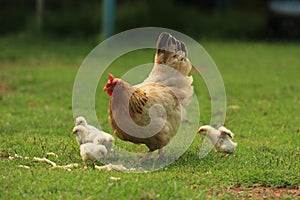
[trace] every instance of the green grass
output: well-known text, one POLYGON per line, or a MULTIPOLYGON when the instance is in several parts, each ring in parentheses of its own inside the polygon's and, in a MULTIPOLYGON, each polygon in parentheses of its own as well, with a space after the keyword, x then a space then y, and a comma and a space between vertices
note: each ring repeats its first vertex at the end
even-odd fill
MULTIPOLYGON (((59 40, 10 36, 0 38, 0 154, 0 199, 64 199, 68 198, 83 199, 205 199, 210 189, 214 188, 215 198, 221 198, 216 195, 222 192, 221 188, 233 188, 237 185, 248 187, 260 185, 275 187, 296 187, 300 185, 300 98, 299 59, 300 45, 291 43, 234 42, 206 42, 202 44, 217 64, 222 75, 226 89, 228 106, 235 105, 241 109, 227 109, 226 125, 235 133, 235 140, 239 144, 236 153, 220 160, 220 154, 210 153, 202 159, 198 159, 198 152, 204 137, 197 136, 187 151, 175 162, 165 168, 155 172, 143 174, 97 171, 90 168, 84 172, 79 152, 79 147, 71 133, 73 124, 72 107, 72 90, 77 70, 86 55, 97 44, 93 41, 59 40), (58 164, 80 163, 80 167, 69 171, 61 169, 52 169, 49 165, 19 158, 12 160, 5 158, 6 153, 32 157, 44 157, 46 152, 55 152, 59 158, 50 158, 58 164), (31 170, 19 169, 18 165, 29 165, 31 170), (111 181, 110 176, 121 177, 120 181, 111 181)), ((122 70, 114 72, 119 76, 132 66, 152 61, 154 52, 147 50, 130 54, 112 64, 115 66, 122 65, 122 70)), ((195 77, 195 91, 199 95, 201 114, 200 124, 208 124, 210 119, 210 106, 209 97, 201 78, 195 77)), ((99 90, 96 96, 96 102, 105 102, 96 105, 98 119, 105 131, 111 132, 107 118, 108 96, 99 90)), ((116 143, 131 149, 136 148, 142 151, 146 148, 119 141, 116 143)), ((237 194, 225 194, 224 199, 236 198, 237 194)), ((197 130, 186 130, 193 133, 197 130)), ((104 79, 99 82, 104 83, 104 79)))

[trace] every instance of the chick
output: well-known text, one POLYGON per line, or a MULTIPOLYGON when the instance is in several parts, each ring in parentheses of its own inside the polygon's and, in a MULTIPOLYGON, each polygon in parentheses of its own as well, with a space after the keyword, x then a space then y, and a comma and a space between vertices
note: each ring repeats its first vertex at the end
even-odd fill
POLYGON ((81 125, 77 125, 79 126, 75 126, 73 129, 72 134, 76 135, 76 139, 79 145, 86 143, 86 136, 89 134, 88 129, 81 125))
POLYGON ((109 154, 111 152, 114 141, 114 138, 109 134, 102 131, 96 130, 91 130, 89 131, 85 126, 81 125, 78 125, 74 127, 72 133, 76 135, 76 139, 79 145, 86 143, 90 143, 101 144, 105 146, 109 154))
POLYGON ((218 152, 225 153, 224 156, 228 156, 228 154, 232 154, 235 150, 237 146, 237 143, 233 142, 231 139, 233 138, 234 134, 229 130, 223 126, 221 126, 218 130, 208 125, 204 125, 199 128, 197 132, 198 133, 202 134, 208 137, 211 142, 214 146, 217 153, 218 152))
POLYGON ((88 124, 86 120, 83 116, 80 116, 75 119, 75 126, 76 126, 80 125, 85 127, 88 131, 88 135, 86 135, 85 140, 86 142, 83 143, 90 142, 92 142, 101 144, 105 145, 108 151, 108 153, 111 152, 114 141, 114 139, 110 134, 98 129, 97 128, 93 126, 88 124))
POLYGON ((107 154, 107 150, 105 146, 100 144, 90 143, 85 143, 80 145, 80 154, 84 163, 84 169, 87 169, 87 165, 86 164, 88 160, 92 161, 93 165, 94 169, 95 167, 95 160, 100 160, 102 157, 105 161, 107 154))
POLYGON ((75 126, 80 125, 84 126, 85 127, 90 131, 92 130, 96 131, 98 130, 97 128, 93 126, 88 124, 86 119, 82 116, 78 116, 75 120, 75 126))
POLYGON ((103 134, 96 134, 94 138, 93 136, 94 134, 95 133, 90 133, 87 138, 89 138, 91 135, 91 139, 92 137, 93 139, 93 143, 100 144, 104 145, 106 148, 109 154, 112 150, 112 147, 114 143, 114 139, 111 135, 104 132, 100 132, 103 134))

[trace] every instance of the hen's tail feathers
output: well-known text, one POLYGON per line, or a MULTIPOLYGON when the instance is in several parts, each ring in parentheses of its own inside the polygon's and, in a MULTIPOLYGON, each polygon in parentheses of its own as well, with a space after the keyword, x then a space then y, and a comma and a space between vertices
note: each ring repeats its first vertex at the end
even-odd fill
MULTIPOLYGON (((144 80, 144 83, 154 82, 157 83, 161 83, 169 87, 175 93, 177 97, 180 101, 182 109, 184 110, 183 113, 185 113, 185 108, 190 102, 192 98, 193 94, 193 85, 192 87, 193 77, 189 76, 192 66, 187 56, 187 49, 184 43, 178 40, 173 36, 170 33, 162 32, 158 38, 156 48, 155 63, 153 68, 147 79, 144 80)), ((182 118, 186 118, 185 116, 182 118)))
POLYGON ((170 34, 166 32, 164 32, 160 34, 160 35, 157 42, 157 54, 169 52, 167 53, 177 53, 179 52, 184 54, 184 57, 187 57, 187 51, 186 47, 184 43, 178 40, 173 36, 170 34))
POLYGON ((178 40, 173 36, 168 33, 165 32, 161 33, 158 39, 156 47, 155 63, 157 64, 161 64, 166 65, 176 70, 184 76, 187 76, 191 70, 192 67, 190 62, 187 57, 187 49, 184 43, 178 40))

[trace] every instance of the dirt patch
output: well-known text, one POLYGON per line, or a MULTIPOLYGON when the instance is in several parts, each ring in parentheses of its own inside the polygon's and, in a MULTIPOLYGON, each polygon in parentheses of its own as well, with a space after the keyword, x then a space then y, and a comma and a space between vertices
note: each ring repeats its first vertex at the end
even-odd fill
POLYGON ((214 188, 209 190, 209 193, 207 197, 208 198, 215 197, 213 196, 223 197, 227 194, 235 195, 237 198, 244 199, 257 199, 261 200, 270 199, 280 199, 280 197, 290 197, 299 198, 300 200, 300 186, 297 188, 277 188, 262 186, 258 186, 246 188, 244 188, 241 186, 236 186, 236 187, 232 189, 226 188, 214 188))
POLYGON ((15 90, 15 88, 9 86, 4 83, 1 83, 0 81, 0 93, 14 92, 15 90))

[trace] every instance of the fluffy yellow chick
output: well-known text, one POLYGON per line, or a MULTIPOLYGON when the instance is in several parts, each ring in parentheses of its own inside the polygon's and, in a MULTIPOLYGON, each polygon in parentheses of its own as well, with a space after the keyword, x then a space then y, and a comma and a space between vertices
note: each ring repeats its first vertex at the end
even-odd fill
POLYGON ((72 131, 72 134, 76 135, 76 139, 79 145, 86 143, 87 143, 86 138, 88 134, 89 134, 88 129, 81 125, 77 125, 79 126, 75 126, 72 131))
MULTIPOLYGON (((88 124, 86 120, 83 116, 80 116, 75 119, 75 127, 77 127, 83 126, 83 127, 87 129, 87 134, 83 134, 84 136, 82 140, 77 140, 80 144, 80 142, 85 143, 90 142, 102 144, 107 148, 109 154, 109 152, 111 152, 113 144, 114 144, 114 137, 108 133, 104 132, 105 131, 100 130, 93 126, 88 124)), ((85 132, 85 130, 83 131, 82 127, 80 128, 82 133, 85 132)), ((77 133, 76 136, 78 135, 77 133)))
POLYGON ((85 127, 90 131, 91 130, 97 131, 98 130, 97 128, 93 126, 88 124, 86 119, 82 116, 78 116, 75 120, 75 126, 80 125, 84 126, 85 127))
POLYGON ((227 154, 232 154, 235 150, 237 146, 237 143, 233 142, 231 139, 233 138, 234 134, 228 129, 223 126, 221 126, 218 130, 208 125, 203 125, 205 126, 201 126, 196 132, 204 135, 209 138, 209 139, 214 146, 216 151, 218 152, 225 153, 224 157, 225 156, 229 155, 227 154))
POLYGON ((100 144, 90 143, 85 143, 80 145, 80 154, 84 163, 84 169, 87 169, 87 165, 86 164, 88 160, 92 161, 93 165, 94 169, 95 167, 95 160, 100 160, 102 157, 105 161, 107 154, 107 150, 105 146, 100 144))

